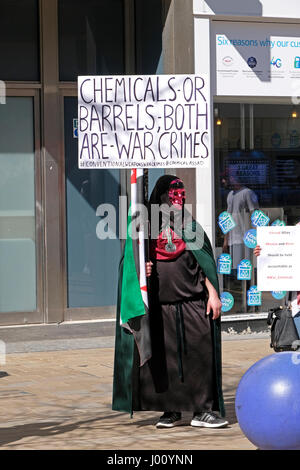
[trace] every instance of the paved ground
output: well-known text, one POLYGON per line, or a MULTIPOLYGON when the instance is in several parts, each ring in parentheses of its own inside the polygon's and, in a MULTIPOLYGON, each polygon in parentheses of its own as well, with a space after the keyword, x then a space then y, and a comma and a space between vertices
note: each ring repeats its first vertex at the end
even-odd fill
POLYGON ((102 449, 117 450, 202 449, 256 449, 244 436, 237 423, 234 410, 234 401, 236 388, 243 373, 256 361, 272 352, 267 338, 263 337, 259 339, 253 339, 229 338, 223 342, 223 378, 226 409, 230 424, 228 428, 216 430, 193 428, 188 425, 191 415, 184 414, 184 425, 168 430, 157 430, 154 425, 160 413, 152 412, 135 413, 132 420, 127 414, 111 411, 111 402, 113 363, 113 347, 102 347, 95 349, 83 349, 11 354, 7 355, 6 365, 1 366, 0 379, 0 449, 102 449))

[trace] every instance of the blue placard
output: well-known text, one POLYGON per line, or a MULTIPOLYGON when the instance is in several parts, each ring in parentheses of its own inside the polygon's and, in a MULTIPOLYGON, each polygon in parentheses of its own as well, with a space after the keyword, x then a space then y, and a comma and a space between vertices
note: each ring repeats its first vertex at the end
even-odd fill
POLYGON ((276 300, 280 300, 284 298, 286 295, 286 291, 272 291, 272 295, 276 300))
POLYGON ((254 227, 261 226, 265 226, 269 224, 270 220, 270 218, 260 210, 256 210, 252 213, 251 218, 252 224, 254 227))
POLYGON ((249 259, 244 259, 238 264, 237 269, 237 279, 240 280, 251 280, 252 272, 252 265, 249 259))
POLYGON ((78 120, 77 118, 73 118, 73 138, 78 138, 78 120))
POLYGON ((224 234, 228 233, 231 230, 236 226, 235 222, 230 213, 229 213, 225 211, 220 214, 218 219, 218 223, 223 233, 224 234))
POLYGON ((275 226, 286 226, 286 223, 283 221, 279 219, 277 219, 270 225, 275 226))
POLYGON ((232 259, 230 255, 225 253, 223 253, 218 257, 217 264, 217 272, 220 274, 231 274, 232 264, 232 259))
POLYGON ((247 305, 250 306, 261 306, 262 300, 262 295, 261 291, 258 291, 257 286, 253 285, 247 292, 247 305))
POLYGON ((223 292, 221 295, 220 300, 221 298, 222 306, 221 311, 224 312, 228 312, 233 307, 234 303, 234 299, 232 295, 228 292, 223 292))
POLYGON ((245 245, 249 248, 256 248, 254 247, 258 244, 257 243, 256 229, 249 229, 245 234, 243 240, 245 245))

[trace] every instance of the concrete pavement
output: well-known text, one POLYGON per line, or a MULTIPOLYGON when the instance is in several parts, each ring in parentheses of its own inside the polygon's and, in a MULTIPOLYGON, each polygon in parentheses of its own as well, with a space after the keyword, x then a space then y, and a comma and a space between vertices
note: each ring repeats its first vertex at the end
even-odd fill
POLYGON ((223 386, 227 414, 230 424, 228 428, 213 430, 189 427, 190 416, 187 412, 183 416, 185 424, 168 430, 155 428, 155 424, 161 413, 153 412, 136 412, 131 420, 128 414, 111 411, 112 376, 113 372, 113 338, 101 344, 105 347, 91 349, 80 349, 37 352, 13 353, 7 355, 6 365, 1 365, 0 380, 0 449, 55 449, 160 450, 225 449, 238 450, 255 448, 242 433, 237 422, 234 409, 235 392, 239 381, 245 371, 255 362, 263 357, 272 353, 267 336, 251 335, 245 336, 237 335, 233 337, 226 337, 223 343, 223 386))

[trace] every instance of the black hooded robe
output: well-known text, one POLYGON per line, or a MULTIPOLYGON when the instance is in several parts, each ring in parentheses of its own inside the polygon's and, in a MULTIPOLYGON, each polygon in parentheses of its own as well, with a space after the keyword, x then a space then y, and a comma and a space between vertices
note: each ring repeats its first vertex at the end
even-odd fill
MULTIPOLYGON (((216 268, 210 243, 203 230, 203 244, 197 248, 189 243, 189 228, 182 233, 188 249, 172 261, 161 261, 155 264, 149 290, 150 326, 152 349, 152 358, 139 368, 139 358, 133 336, 119 325, 119 306, 116 327, 116 340, 114 373, 113 410, 130 412, 143 410, 164 411, 199 411, 212 409, 225 415, 221 380, 221 337, 220 318, 213 320, 206 313, 207 292, 204 283, 206 275, 217 291, 219 292, 216 268)), ((166 175, 159 179, 151 196, 150 203, 159 203, 161 194, 167 189, 174 176, 166 175)), ((121 259, 119 291, 122 281, 122 261, 121 259)), ((190 229, 193 233, 197 224, 194 220, 190 229)))

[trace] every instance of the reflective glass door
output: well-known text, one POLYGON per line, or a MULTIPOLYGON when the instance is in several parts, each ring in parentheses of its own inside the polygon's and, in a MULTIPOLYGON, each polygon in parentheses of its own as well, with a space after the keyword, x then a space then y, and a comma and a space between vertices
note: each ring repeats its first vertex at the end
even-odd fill
POLYGON ((37 95, 33 96, 7 96, 5 104, 0 105, 0 269, 0 323, 7 323, 5 319, 10 318, 9 323, 14 323, 14 314, 18 320, 23 316, 23 322, 41 321, 41 295, 42 283, 40 251, 41 247, 40 232, 41 228, 40 219, 41 213, 35 209, 41 207, 40 203, 39 178, 35 177, 39 174, 39 154, 36 143, 38 136, 37 108, 38 104, 37 95))
POLYGON ((119 237, 119 212, 120 174, 119 170, 78 170, 78 144, 76 123, 77 115, 77 97, 64 97, 65 165, 66 215, 66 245, 67 257, 66 261, 67 283, 67 308, 66 317, 71 319, 89 317, 89 312, 93 312, 94 319, 101 314, 101 308, 104 315, 110 312, 115 313, 117 294, 118 270, 121 252, 119 237), (105 222, 108 212, 112 219, 112 224, 108 227, 105 222))

